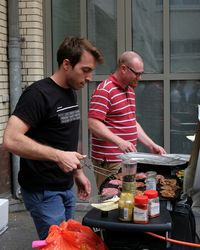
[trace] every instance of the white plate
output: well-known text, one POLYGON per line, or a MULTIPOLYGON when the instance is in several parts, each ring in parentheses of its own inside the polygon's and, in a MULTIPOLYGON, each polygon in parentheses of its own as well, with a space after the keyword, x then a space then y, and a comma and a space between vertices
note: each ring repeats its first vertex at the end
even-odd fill
POLYGON ((120 198, 118 196, 114 196, 110 198, 111 197, 100 196, 102 195, 96 195, 98 196, 94 196, 90 198, 89 202, 91 206, 103 211, 108 211, 113 210, 118 208, 118 202, 120 198))

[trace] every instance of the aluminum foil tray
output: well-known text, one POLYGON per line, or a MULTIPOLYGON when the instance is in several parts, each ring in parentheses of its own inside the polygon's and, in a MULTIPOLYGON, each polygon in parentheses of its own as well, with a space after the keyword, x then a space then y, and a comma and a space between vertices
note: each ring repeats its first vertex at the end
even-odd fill
POLYGON ((189 155, 177 154, 168 154, 160 155, 148 153, 134 152, 129 152, 131 153, 126 153, 119 155, 119 159, 120 157, 123 161, 131 159, 135 160, 138 163, 154 165, 173 166, 183 165, 188 163, 190 157, 189 155))

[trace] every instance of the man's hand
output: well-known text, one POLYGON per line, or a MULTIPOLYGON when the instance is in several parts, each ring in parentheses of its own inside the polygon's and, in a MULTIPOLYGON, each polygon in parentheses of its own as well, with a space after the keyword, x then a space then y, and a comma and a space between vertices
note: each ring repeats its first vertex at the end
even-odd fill
POLYGON ((66 151, 57 150, 56 157, 57 158, 56 162, 59 167, 65 172, 67 173, 77 169, 80 165, 80 160, 84 159, 87 156, 79 154, 78 152, 74 152, 66 151))
POLYGON ((141 143, 149 149, 151 153, 158 154, 163 155, 161 154, 166 154, 166 153, 165 149, 154 142, 144 131, 140 124, 137 122, 138 139, 141 143))
POLYGON ((82 168, 74 171, 74 179, 77 186, 78 195, 79 199, 84 200, 85 200, 90 196, 91 190, 91 184, 90 182, 83 172, 82 168))
POLYGON ((163 155, 161 154, 166 154, 166 152, 164 148, 156 144, 153 144, 151 148, 150 146, 150 152, 156 154, 163 155))
POLYGON ((131 142, 123 140, 124 139, 120 139, 120 141, 118 145, 119 149, 124 153, 133 152, 137 152, 137 149, 136 148, 131 142))

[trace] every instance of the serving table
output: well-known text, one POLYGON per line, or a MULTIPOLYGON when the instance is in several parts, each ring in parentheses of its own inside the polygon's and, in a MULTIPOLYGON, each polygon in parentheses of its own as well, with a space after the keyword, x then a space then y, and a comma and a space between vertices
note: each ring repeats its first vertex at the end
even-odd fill
POLYGON ((136 224, 132 222, 123 222, 118 219, 118 209, 113 210, 108 212, 107 216, 100 210, 93 208, 84 216, 82 221, 83 225, 89 226, 94 229, 99 229, 105 241, 110 249, 144 249, 144 247, 149 247, 146 249, 166 249, 170 247, 169 243, 145 234, 145 232, 152 232, 167 236, 169 235, 172 228, 171 216, 169 212, 166 207, 166 202, 160 202, 160 214, 158 217, 150 219, 148 224, 136 224), (120 248, 120 244, 123 246, 120 248))

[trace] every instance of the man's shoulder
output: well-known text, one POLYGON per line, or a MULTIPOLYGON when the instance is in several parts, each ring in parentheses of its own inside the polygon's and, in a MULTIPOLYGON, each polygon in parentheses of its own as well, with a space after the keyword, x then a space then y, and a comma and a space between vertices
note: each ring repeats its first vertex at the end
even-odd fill
POLYGON ((31 88, 29 89, 33 88, 42 87, 44 84, 48 84, 50 82, 50 78, 46 77, 48 78, 41 79, 34 82, 26 88, 31 88))
POLYGON ((37 81, 36 81, 31 84, 27 86, 26 85, 23 92, 26 92, 24 93, 28 92, 38 90, 36 89, 41 89, 45 84, 46 83, 48 82, 48 78, 44 78, 46 79, 41 79, 37 81))
POLYGON ((48 95, 52 93, 56 93, 56 88, 55 84, 52 83, 51 79, 47 77, 48 78, 41 79, 32 83, 32 84, 25 88, 23 92, 26 93, 31 93, 38 94, 36 93, 40 94, 39 93, 43 95, 44 93, 44 95, 48 95))
POLYGON ((99 90, 103 89, 101 90, 107 90, 108 91, 115 87, 116 87, 115 83, 112 79, 111 77, 110 77, 106 79, 100 83, 97 87, 98 91, 99 90))

